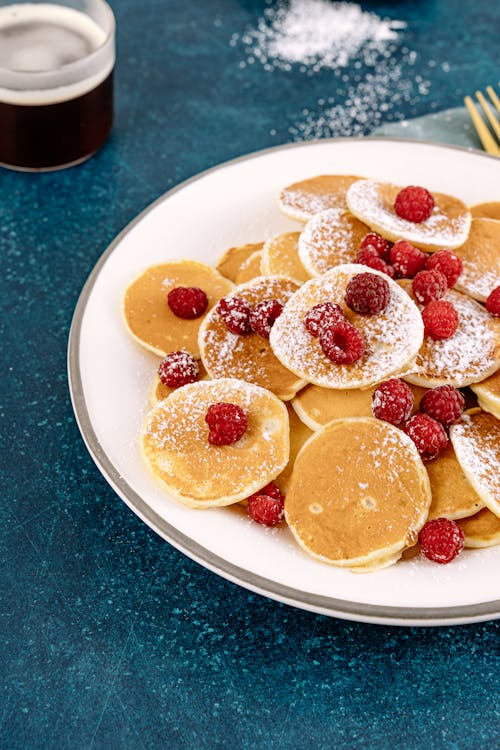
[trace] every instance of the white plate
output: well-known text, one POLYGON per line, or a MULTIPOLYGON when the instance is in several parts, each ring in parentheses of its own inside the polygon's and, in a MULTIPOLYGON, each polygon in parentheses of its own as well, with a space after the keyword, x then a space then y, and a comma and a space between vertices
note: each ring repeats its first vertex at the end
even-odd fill
POLYGON ((301 608, 348 619, 388 624, 429 625, 458 624, 500 617, 500 547, 465 552, 451 564, 443 567, 421 559, 401 563, 376 573, 356 574, 316 562, 301 551, 286 529, 266 529, 227 509, 197 511, 186 508, 165 495, 143 467, 137 448, 138 429, 147 409, 148 393, 159 360, 135 344, 124 329, 120 312, 121 295, 132 278, 147 266, 171 258, 193 258, 211 264, 231 245, 260 241, 298 226, 282 216, 276 204, 281 187, 316 174, 355 173, 404 184, 421 184, 435 191, 455 194, 468 203, 500 199, 500 161, 479 152, 425 143, 379 139, 338 139, 285 146, 253 154, 216 167, 172 189, 134 220, 117 238, 100 259, 83 290, 76 309, 69 340, 69 377, 74 409, 85 442, 96 463, 111 486, 143 521, 181 551, 211 570, 247 588, 301 608))

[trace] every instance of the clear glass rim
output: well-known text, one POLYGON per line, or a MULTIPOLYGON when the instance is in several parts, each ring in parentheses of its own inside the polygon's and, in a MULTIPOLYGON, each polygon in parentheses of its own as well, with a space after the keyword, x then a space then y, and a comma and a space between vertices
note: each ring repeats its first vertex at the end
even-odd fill
MULTIPOLYGON (((0 89, 4 89, 16 91, 44 90, 66 86, 85 80, 93 75, 105 62, 114 61, 115 30, 116 26, 114 14, 109 4, 104 0, 92 0, 101 7, 105 21, 104 29, 100 22, 99 25, 106 35, 101 45, 83 58, 67 64, 62 68, 55 71, 16 71, 0 66, 0 89)), ((66 7, 72 7, 56 0, 54 4, 66 7)), ((11 4, 29 4, 22 2, 18 3, 14 0, 11 4)), ((49 5, 51 0, 46 0, 49 5)))

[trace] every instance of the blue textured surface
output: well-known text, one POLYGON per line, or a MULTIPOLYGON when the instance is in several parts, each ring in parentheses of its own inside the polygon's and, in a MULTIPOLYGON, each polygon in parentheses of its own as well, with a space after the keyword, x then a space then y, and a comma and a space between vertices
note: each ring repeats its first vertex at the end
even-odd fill
MULTIPOLYGON (((66 344, 73 309, 88 273, 113 237, 143 208, 176 182, 230 157, 288 141, 304 110, 341 87, 331 70, 308 76, 297 70, 267 72, 259 65, 240 66, 245 51, 230 38, 258 20, 266 4, 247 0, 194 0, 190 2, 117 0, 118 50, 115 128, 105 148, 89 162, 65 172, 34 176, 0 171, 1 331, 3 369, 0 400, 2 492, 0 523, 2 570, 0 747, 9 749, 150 748, 356 748, 492 748, 499 745, 499 656, 497 623, 422 630, 354 624, 302 612, 251 594, 215 576, 171 548, 136 518, 105 483, 86 451, 72 416, 66 380, 66 344)), ((419 54, 413 70, 432 85, 388 113, 388 119, 410 117, 461 104, 462 95, 498 80, 498 10, 490 0, 463 3, 459 0, 364 3, 366 9, 408 22, 403 42, 419 54)))

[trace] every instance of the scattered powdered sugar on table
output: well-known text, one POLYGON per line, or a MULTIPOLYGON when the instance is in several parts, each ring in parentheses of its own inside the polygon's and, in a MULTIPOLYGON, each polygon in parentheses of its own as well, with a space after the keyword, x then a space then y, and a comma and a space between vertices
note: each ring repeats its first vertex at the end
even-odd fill
POLYGON ((290 70, 293 63, 301 65, 305 71, 316 72, 324 68, 330 69, 347 66, 353 58, 360 58, 367 64, 372 63, 375 56, 391 41, 397 39, 399 31, 407 26, 404 22, 388 19, 383 19, 372 13, 364 11, 357 4, 324 0, 290 0, 289 4, 282 2, 274 3, 266 9, 256 28, 249 28, 241 35, 235 34, 230 41, 233 46, 241 42, 247 53, 247 62, 251 64, 256 60, 262 63, 267 70, 275 69, 290 70))
POLYGON ((328 96, 317 100, 317 108, 302 110, 303 119, 288 129, 294 140, 365 134, 388 119, 403 119, 407 106, 399 108, 402 104, 414 103, 429 93, 430 81, 414 70, 417 54, 401 44, 401 37, 406 27, 405 21, 380 17, 373 13, 363 10, 359 4, 324 0, 291 0, 271 3, 254 27, 249 27, 241 34, 234 34, 229 44, 243 47, 246 59, 240 62, 240 68, 259 63, 268 71, 288 71, 297 68, 306 75, 314 75, 326 70, 332 71, 339 81, 328 82, 328 96))
POLYGON ((340 80, 334 95, 318 99, 316 108, 302 110, 303 119, 288 129, 294 140, 306 140, 331 137, 363 135, 373 130, 387 120, 401 120, 404 116, 408 104, 412 104, 428 94, 431 82, 415 72, 414 67, 417 60, 416 53, 405 48, 400 50, 394 45, 389 45, 384 52, 376 54, 377 61, 369 65, 359 63, 360 72, 363 67, 363 73, 343 73, 341 69, 336 69, 335 74, 340 80))

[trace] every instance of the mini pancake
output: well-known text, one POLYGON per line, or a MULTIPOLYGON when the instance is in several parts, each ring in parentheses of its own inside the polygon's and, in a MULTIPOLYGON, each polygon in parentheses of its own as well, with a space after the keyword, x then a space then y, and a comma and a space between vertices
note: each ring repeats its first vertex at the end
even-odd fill
POLYGON ((496 220, 500 220, 500 201, 495 201, 493 202, 487 202, 476 204, 468 208, 473 218, 484 218, 496 220))
POLYGON ((341 209, 329 209, 314 216, 306 225, 299 239, 299 256, 302 263, 311 276, 317 276, 324 273, 337 265, 354 262, 362 240, 370 231, 369 227, 360 221, 349 212, 341 209))
POLYGON ((427 473, 415 446, 405 433, 392 425, 374 418, 348 418, 333 421, 318 431, 305 443, 296 459, 285 503, 285 518, 299 545, 312 556, 326 563, 346 567, 371 565, 390 559, 394 562, 405 547, 414 544, 427 517, 431 496, 427 473))
MULTIPOLYGON (((156 373, 151 387, 149 400, 151 407, 152 407, 169 396, 174 391, 178 388, 172 388, 162 383, 156 373)), ((209 379, 205 369, 200 361, 197 362, 200 370, 200 380, 205 380, 209 379)))
POLYGON ((339 208, 343 210, 347 209, 346 194, 349 187, 361 178, 349 175, 321 175, 295 183, 283 189, 279 197, 279 204, 282 211, 289 217, 296 220, 306 222, 317 213, 332 208, 339 208))
POLYGON ((399 217, 394 210, 394 202, 402 187, 372 180, 360 180, 350 187, 347 194, 347 201, 350 211, 361 221, 386 238, 394 242, 403 238, 422 250, 433 251, 444 248, 456 248, 463 244, 468 236, 471 220, 470 214, 464 203, 455 197, 440 193, 432 192, 436 204, 432 215, 425 221, 416 224, 399 217))
POLYGON ((432 501, 429 513, 429 519, 444 517, 454 520, 470 516, 484 507, 484 503, 475 491, 462 470, 456 458, 452 444, 448 443, 447 447, 433 460, 426 463, 426 467, 428 471, 432 495, 432 501))
POLYGON ((453 251, 462 259, 463 269, 455 286, 459 290, 484 303, 493 289, 500 285, 500 222, 483 218, 472 219, 469 236, 464 244, 453 251))
POLYGON ((500 518, 491 512, 488 508, 484 508, 471 517, 462 519, 458 523, 464 534, 464 546, 470 548, 481 548, 493 546, 500 544, 500 518))
MULTIPOLYGON (((404 379, 409 382, 429 388, 447 384, 460 388, 483 380, 500 367, 500 319, 493 319, 481 304, 461 293, 451 289, 441 298, 452 303, 457 311, 459 319, 457 331, 449 339, 435 340, 426 335, 416 359, 415 366, 411 373, 404 375, 404 379)), ((411 280, 402 280, 397 283, 414 299, 411 288, 411 280)))
POLYGON ((500 516, 500 421, 495 417, 479 408, 466 411, 461 418, 450 427, 450 438, 454 448, 457 459, 465 475, 483 502, 495 515, 500 516))
POLYGON ((310 275, 304 267, 299 257, 298 250, 298 241, 300 236, 300 232, 289 232, 277 236, 266 242, 264 246, 261 266, 263 275, 284 275, 297 280, 303 282, 309 279, 310 275))
POLYGON ((287 464, 289 457, 289 426, 286 406, 270 392, 255 385, 231 378, 212 381, 201 381, 181 387, 153 408, 146 417, 140 436, 140 448, 147 466, 168 492, 183 503, 194 508, 229 505, 247 497, 277 477, 287 464), (248 426, 242 438, 231 445, 215 446, 209 443, 205 416, 209 406, 219 402, 233 403, 241 407, 247 415, 248 426))
POLYGON ((473 390, 477 397, 479 406, 485 411, 489 412, 494 415, 497 419, 500 419, 500 370, 481 382, 471 385, 471 390, 473 390))
MULTIPOLYGON (((317 430, 332 420, 347 417, 373 417, 372 397, 377 385, 364 389, 328 389, 313 385, 308 385, 298 393, 292 401, 292 406, 301 420, 312 430, 317 430)), ((414 412, 418 409, 420 401, 426 390, 417 386, 410 386, 414 395, 414 412)))
POLYGON ((242 266, 245 262, 253 253, 261 250, 264 243, 250 243, 243 245, 229 248, 222 256, 216 264, 216 268, 218 272, 235 283, 238 274, 242 266))
POLYGON ((367 270, 357 264, 347 264, 338 266, 322 276, 312 279, 301 286, 287 304, 271 330, 270 340, 274 353, 284 366, 308 382, 328 388, 347 389, 368 387, 385 379, 395 373, 399 373, 412 363, 423 341, 423 323, 417 307, 404 291, 384 274, 369 268, 370 273, 380 276, 386 280, 390 289, 390 300, 385 311, 375 316, 360 315, 348 309, 344 302, 345 291, 348 283, 353 277, 367 270), (313 305, 328 301, 341 305, 348 321, 360 330, 364 337, 366 345, 365 352, 359 360, 349 365, 341 365, 331 362, 324 354, 317 338, 310 335, 304 325, 304 318, 313 305))
POLYGON ((198 333, 203 316, 193 320, 180 319, 172 312, 167 303, 168 292, 178 286, 202 288, 208 298, 208 310, 214 306, 218 300, 233 289, 233 284, 214 269, 196 261, 186 260, 178 260, 152 266, 141 273, 126 289, 122 303, 122 313, 127 330, 140 345, 162 357, 171 351, 184 350, 199 358, 198 333))
MULTIPOLYGON (((226 327, 215 307, 206 317, 200 329, 199 340, 202 361, 211 378, 236 377, 269 389, 283 400, 290 400, 304 384, 303 380, 285 368, 273 353, 269 341, 256 333, 241 336, 231 333, 226 327)), ((278 276, 268 277, 261 276, 235 288, 228 297, 240 297, 246 300, 252 307, 262 300, 276 299, 284 305, 300 286, 292 279, 278 276)))
POLYGON ((262 250, 258 250, 251 254, 242 264, 236 275, 236 284, 238 285, 246 282, 261 275, 262 250))
POLYGON ((287 465, 281 474, 276 478, 275 482, 282 492, 286 495, 288 488, 296 457, 305 442, 313 433, 299 418, 288 402, 286 405, 288 410, 290 433, 290 457, 287 465))

